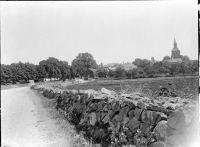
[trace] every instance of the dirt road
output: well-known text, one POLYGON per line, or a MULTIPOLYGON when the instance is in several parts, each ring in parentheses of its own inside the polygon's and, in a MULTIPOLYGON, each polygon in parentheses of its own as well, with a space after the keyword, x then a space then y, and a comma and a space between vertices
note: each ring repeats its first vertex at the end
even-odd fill
POLYGON ((17 147, 73 147, 71 140, 71 135, 72 126, 58 114, 58 112, 49 104, 53 104, 48 102, 51 101, 44 98, 40 96, 35 92, 31 90, 27 87, 22 88, 18 88, 3 90, 1 92, 1 124, 2 146, 17 147))

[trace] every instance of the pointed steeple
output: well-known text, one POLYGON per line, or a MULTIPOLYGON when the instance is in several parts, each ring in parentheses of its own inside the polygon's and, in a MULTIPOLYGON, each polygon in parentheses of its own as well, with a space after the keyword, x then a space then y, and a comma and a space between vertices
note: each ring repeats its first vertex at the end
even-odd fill
POLYGON ((174 40, 174 48, 177 48, 177 45, 175 37, 174 40))

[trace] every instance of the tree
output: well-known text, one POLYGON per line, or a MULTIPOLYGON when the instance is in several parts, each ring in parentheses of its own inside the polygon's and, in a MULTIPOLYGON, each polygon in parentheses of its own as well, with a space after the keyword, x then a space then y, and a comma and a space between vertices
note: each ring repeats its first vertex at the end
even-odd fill
POLYGON ((98 69, 97 72, 98 77, 101 78, 106 78, 108 74, 107 70, 103 69, 98 69))
POLYGON ((155 60, 154 57, 151 57, 151 60, 154 64, 155 60))
POLYGON ((68 78, 71 78, 71 74, 70 71, 71 73, 70 69, 70 65, 69 67, 68 62, 64 61, 60 61, 61 65, 61 78, 64 80, 68 78))
POLYGON ((188 56, 183 56, 182 59, 183 62, 189 62, 190 60, 188 56))
POLYGON ((43 81, 46 77, 47 79, 48 74, 46 72, 45 68, 41 65, 36 65, 37 77, 39 81, 43 81))
POLYGON ((94 69, 98 68, 98 66, 92 55, 89 53, 79 53, 77 57, 72 62, 72 66, 75 72, 76 77, 77 76, 81 76, 81 77, 83 76, 85 71, 89 68, 94 68, 94 69))
POLYGON ((132 64, 137 65, 135 66, 139 67, 142 61, 142 59, 140 58, 136 58, 135 61, 132 62, 132 64))
POLYGON ((116 78, 125 77, 125 71, 123 67, 120 66, 116 68, 115 75, 116 78))
POLYGON ((170 60, 170 57, 169 56, 165 56, 163 59, 163 61, 170 60))
POLYGON ((115 71, 111 70, 109 70, 108 75, 108 76, 112 78, 115 77, 115 71))

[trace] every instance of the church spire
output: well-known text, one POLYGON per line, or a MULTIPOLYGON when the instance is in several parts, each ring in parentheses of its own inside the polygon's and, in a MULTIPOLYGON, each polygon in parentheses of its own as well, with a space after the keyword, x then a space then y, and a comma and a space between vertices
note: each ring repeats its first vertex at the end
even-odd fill
POLYGON ((174 47, 177 47, 176 39, 174 37, 174 47))

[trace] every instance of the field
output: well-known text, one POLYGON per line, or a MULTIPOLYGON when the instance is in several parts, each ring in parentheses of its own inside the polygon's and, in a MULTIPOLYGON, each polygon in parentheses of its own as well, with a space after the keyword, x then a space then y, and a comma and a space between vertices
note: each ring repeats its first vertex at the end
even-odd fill
MULTIPOLYGON (((103 87, 107 89, 115 91, 117 93, 124 93, 139 92, 145 94, 149 97, 153 98, 158 96, 158 93, 160 89, 160 86, 162 86, 172 90, 172 92, 176 93, 176 95, 183 98, 198 99, 199 89, 199 77, 188 77, 184 78, 155 78, 157 79, 151 78, 142 79, 136 80, 138 79, 120 80, 97 80, 86 83, 74 84, 68 84, 61 81, 57 81, 41 82, 35 84, 38 85, 45 85, 52 86, 56 88, 73 90, 73 89, 77 90, 81 89, 84 90, 91 89, 95 90, 99 90, 103 87), (168 83, 170 83, 173 85, 168 85, 168 83)), ((1 90, 7 89, 21 87, 26 87, 30 84, 27 83, 25 84, 5 85, 1 85, 1 90)))
POLYGON ((199 79, 197 78, 188 78, 184 79, 173 79, 165 80, 167 79, 161 80, 153 80, 147 81, 149 80, 144 81, 140 81, 122 80, 114 80, 104 81, 98 80, 82 84, 78 84, 66 86, 60 86, 63 84, 61 83, 54 87, 56 87, 64 89, 70 89, 70 90, 74 89, 78 90, 80 89, 85 90, 90 89, 99 90, 103 87, 114 91, 118 93, 123 93, 140 92, 147 95, 148 97, 152 97, 152 98, 157 96, 160 89, 160 85, 170 89, 178 96, 183 98, 198 99, 199 89, 198 91, 199 85, 199 79), (171 82, 171 85, 167 84, 171 82))

